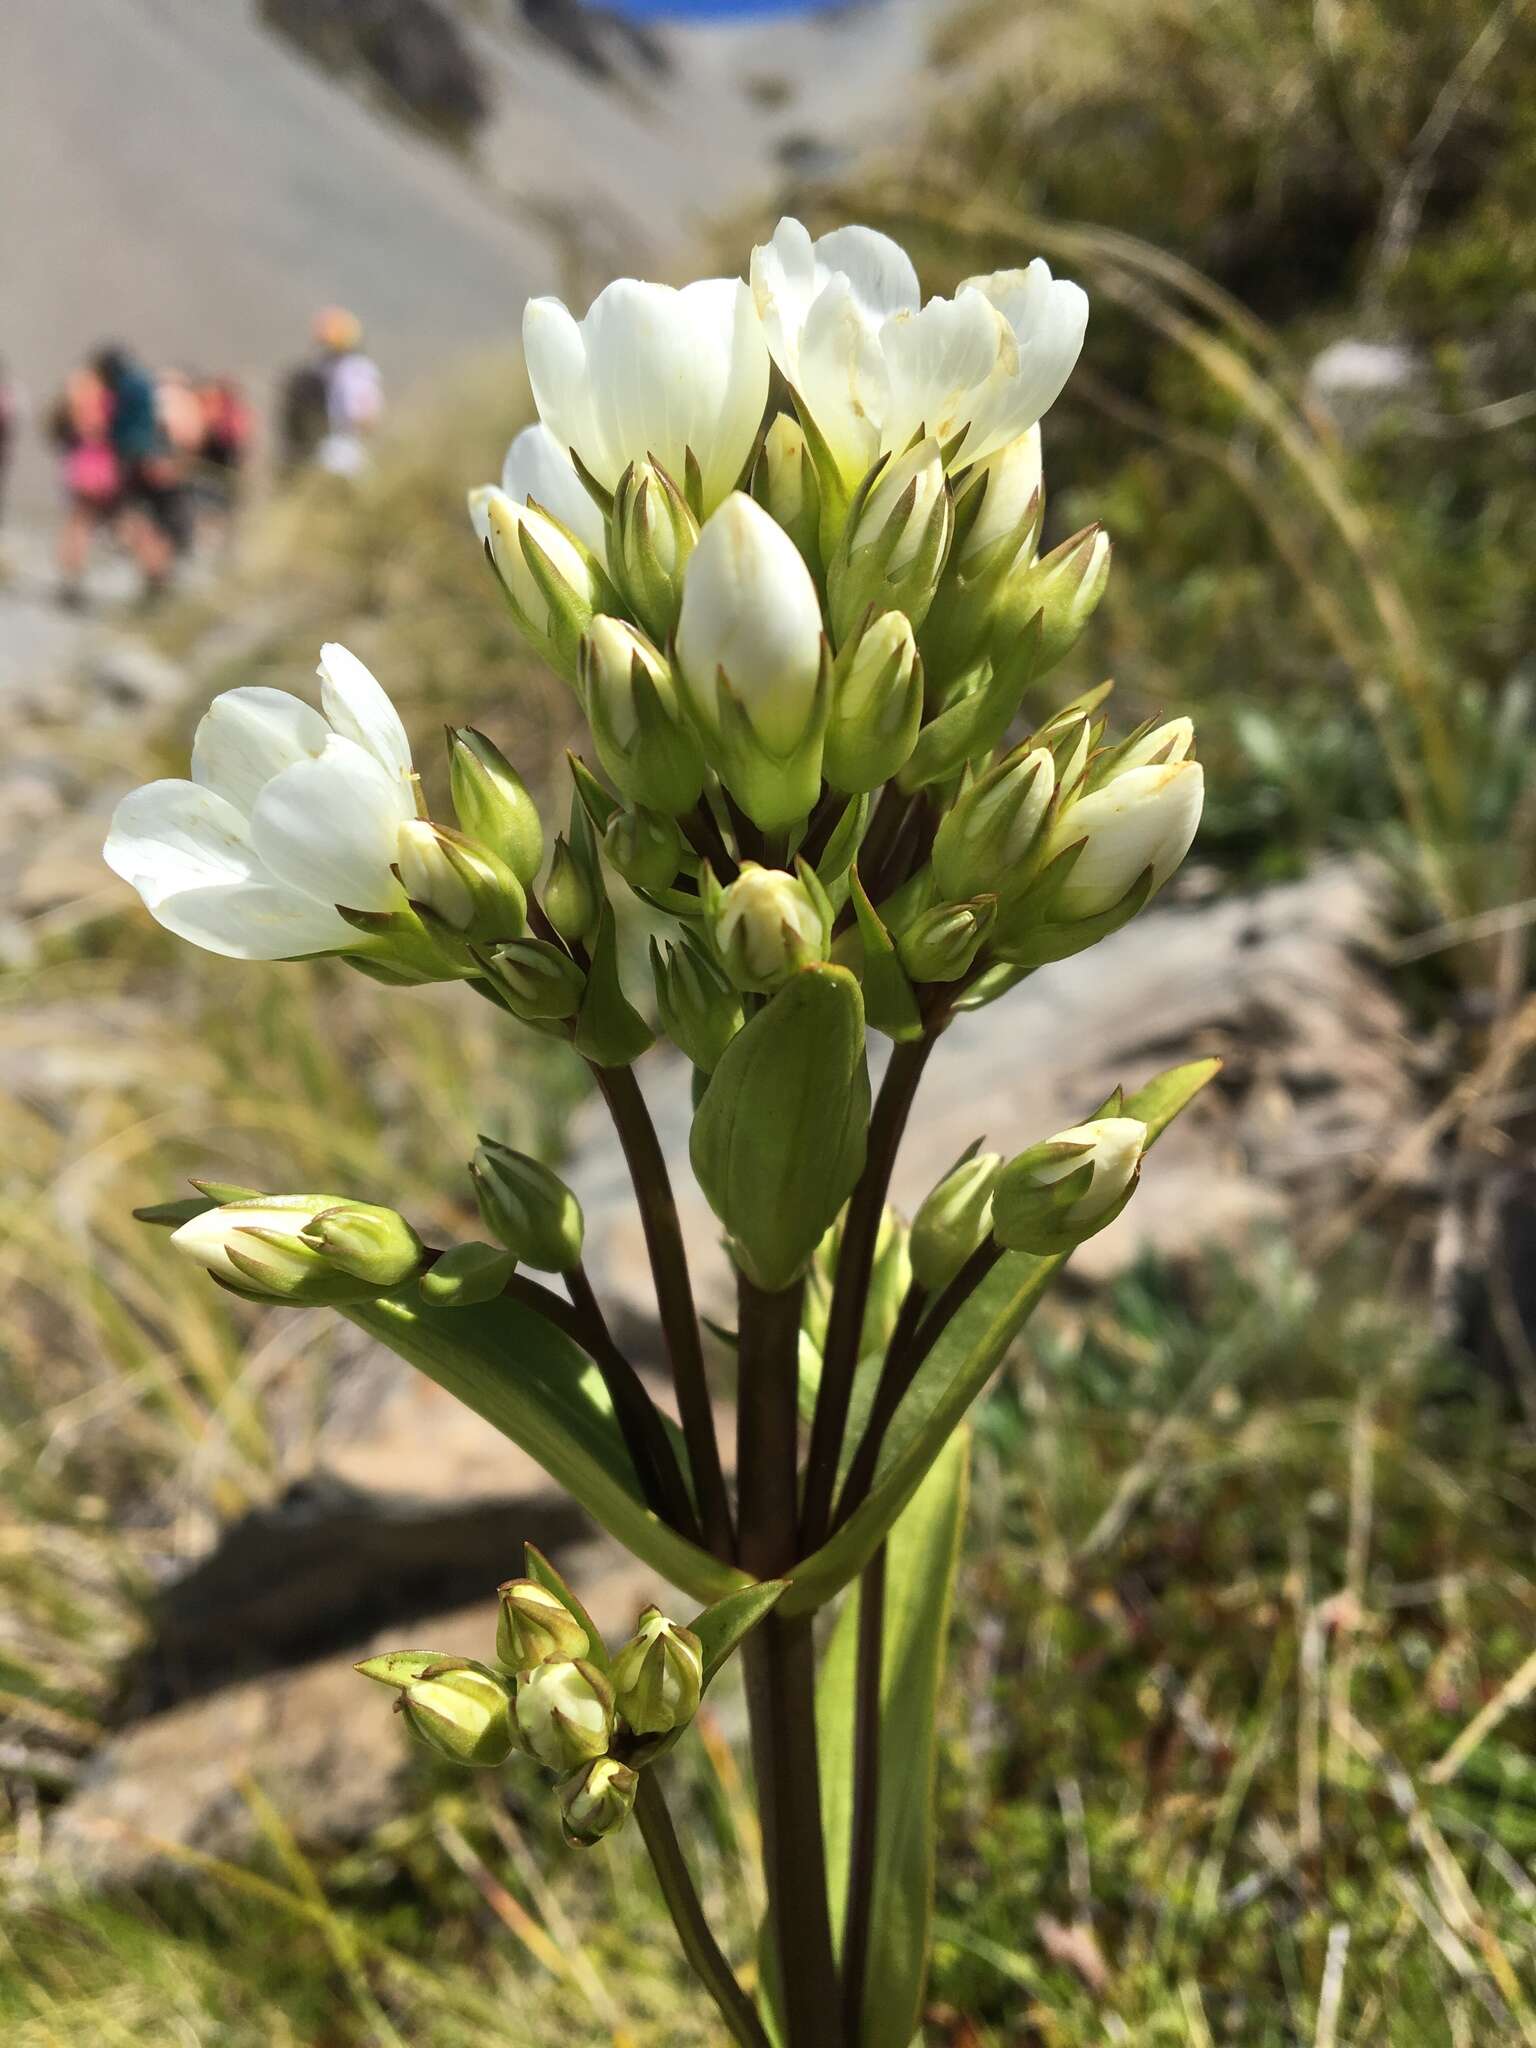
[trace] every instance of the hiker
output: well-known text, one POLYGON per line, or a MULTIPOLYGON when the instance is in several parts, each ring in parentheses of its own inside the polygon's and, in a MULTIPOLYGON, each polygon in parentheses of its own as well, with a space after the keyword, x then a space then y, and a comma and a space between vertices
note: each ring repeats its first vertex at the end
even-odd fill
POLYGON ((284 381, 279 398, 280 467, 287 475, 310 465, 347 479, 359 475, 368 464, 367 442, 382 413, 383 393, 378 365, 363 351, 361 325, 354 315, 339 307, 325 308, 314 320, 315 352, 296 367, 284 381))
POLYGON ((209 530, 217 543, 227 540, 238 497, 241 478, 250 453, 254 426, 252 411, 238 382, 228 377, 202 378, 195 387, 200 415, 200 438, 193 474, 193 492, 202 528, 209 530))
POLYGON ((66 508, 57 546, 61 605, 77 608, 82 601, 81 585, 94 534, 117 516, 122 494, 122 471, 111 437, 112 398, 95 367, 85 364, 72 373, 48 417, 49 437, 58 454, 66 508))
POLYGON ((109 440, 120 471, 118 528, 143 573, 145 601, 155 601, 167 585, 184 530, 185 510, 184 477, 163 425, 155 382, 125 347, 111 345, 98 350, 92 366, 110 398, 109 440))

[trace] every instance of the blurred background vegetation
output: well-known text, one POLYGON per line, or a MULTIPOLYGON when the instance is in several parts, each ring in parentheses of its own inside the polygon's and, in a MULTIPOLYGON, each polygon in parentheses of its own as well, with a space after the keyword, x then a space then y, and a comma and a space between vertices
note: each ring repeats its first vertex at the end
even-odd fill
MULTIPOLYGON (((1536 20, 1514 0, 977 0, 944 22, 932 56, 945 90, 924 147, 788 194, 811 223, 861 218, 907 243, 930 290, 1043 253, 1093 296, 1089 351, 1047 428, 1050 539, 1100 517, 1118 547, 1110 594, 1071 666, 1071 686, 1115 674, 1124 718, 1193 708, 1213 794, 1200 859, 1233 886, 1273 882, 1341 850, 1381 862, 1392 884, 1389 971, 1434 1058, 1423 1129, 1443 1201, 1464 1207, 1488 1299, 1451 1317, 1369 1206, 1244 1259, 1158 1266, 1054 1309, 984 1405, 942 1791, 946 1829, 929 2043, 951 2047, 1415 2048, 1536 2041, 1536 1566, 1536 1356, 1504 1200, 1513 1173, 1530 1216, 1536 812, 1530 537, 1536 526, 1536 20)), ((452 1222, 441 1160, 461 1158, 508 1052, 493 1015, 435 995, 388 1006, 342 970, 250 976, 232 1009, 225 976, 133 915, 72 921, 2 987, 9 1032, 78 1067, 67 1112, 0 1103, 0 1445, 7 1513, 0 1535, 0 1747, 13 1904, 0 1919, 0 2027, 17 2048, 96 2043, 702 2044, 710 2025, 674 1962, 635 1843, 569 1859, 516 1773, 489 1786, 417 1763, 410 1811, 343 1855, 309 1857, 253 1784, 260 1854, 108 1903, 53 1894, 37 1880, 44 1818, 100 1737, 176 1518, 218 1525, 262 1498, 322 1409, 334 1362, 323 1318, 267 1320, 230 1308, 123 1219, 193 1159, 274 1184, 335 1180, 452 1222)), ((475 717, 548 787, 571 729, 563 694, 518 657, 464 536, 462 489, 494 469, 525 397, 491 364, 405 430, 356 498, 306 486, 273 505, 217 607, 261 620, 207 686, 306 673, 320 637, 345 638, 408 706, 423 748, 444 712, 475 717)), ((755 1906, 751 1814, 718 1722, 683 1768, 710 1901, 744 1956, 755 1906)), ((496 1089, 517 1140, 558 1157, 571 1098, 564 1067, 519 1048, 521 1087, 496 1089)), ((179 654, 216 643, 214 611, 189 604, 163 630, 179 654)), ((188 719, 157 737, 145 767, 162 773, 183 756, 188 719)), ((731 224, 729 263, 768 216, 731 224)))

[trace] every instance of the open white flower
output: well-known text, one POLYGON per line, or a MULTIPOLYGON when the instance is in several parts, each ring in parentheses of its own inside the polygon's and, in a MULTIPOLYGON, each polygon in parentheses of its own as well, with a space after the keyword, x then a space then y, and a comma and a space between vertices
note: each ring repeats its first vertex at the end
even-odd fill
POLYGON ((189 780, 162 780, 134 790, 117 805, 104 851, 108 865, 135 888, 158 923, 202 948, 235 959, 277 959, 337 950, 356 944, 357 935, 334 906, 384 912, 403 906, 405 896, 393 872, 400 824, 416 815, 411 755, 405 731, 388 697, 369 670, 346 649, 333 643, 321 650, 322 713, 284 691, 261 687, 235 689, 216 698, 196 730, 189 780))
POLYGON ((593 498, 581 482, 565 448, 542 423, 536 423, 516 434, 508 449, 501 477, 501 490, 517 505, 534 505, 566 527, 601 562, 606 560, 606 523, 593 498))
POLYGON ((691 454, 700 474, 704 517, 736 486, 762 423, 770 364, 749 290, 736 279, 701 279, 680 290, 625 278, 604 288, 580 322, 555 298, 535 298, 524 311, 523 340, 530 380, 541 419, 561 449, 572 449, 600 484, 612 491, 630 463, 652 458, 683 487, 691 454))
POLYGON ((871 229, 850 225, 814 241, 799 221, 785 217, 769 242, 754 249, 751 266, 753 295, 771 354, 812 415, 847 485, 855 483, 881 454, 900 454, 919 433, 959 445, 950 466, 980 461, 1027 431, 1053 403, 1077 359, 1086 326, 1087 296, 1072 282, 1054 280, 1042 258, 1025 269, 965 280, 953 299, 936 298, 923 305, 914 267, 897 243, 871 229))

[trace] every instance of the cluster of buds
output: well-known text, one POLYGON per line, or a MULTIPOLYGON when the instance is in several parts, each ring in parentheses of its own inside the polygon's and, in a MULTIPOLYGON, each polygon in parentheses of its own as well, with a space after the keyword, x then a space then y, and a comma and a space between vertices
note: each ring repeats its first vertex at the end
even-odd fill
POLYGON ((641 1769, 656 1758, 664 1741, 683 1731, 698 1710, 706 1673, 699 1635, 670 1621, 654 1606, 643 1610, 636 1634, 610 1658, 582 1611, 545 1564, 543 1577, 518 1578, 501 1586, 494 1663, 427 1652, 390 1652, 361 1662, 359 1673, 396 1690, 398 1710, 415 1736, 453 1763, 496 1768, 519 1751, 554 1774, 565 1837, 575 1846, 591 1846, 623 1825, 633 1808, 641 1769))

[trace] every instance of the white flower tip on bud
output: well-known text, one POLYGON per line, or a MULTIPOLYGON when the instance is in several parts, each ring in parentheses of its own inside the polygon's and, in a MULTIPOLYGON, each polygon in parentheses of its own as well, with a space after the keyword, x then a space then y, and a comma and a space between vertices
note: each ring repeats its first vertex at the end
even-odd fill
POLYGON ((637 1735, 663 1735, 689 1721, 697 1710, 703 1683, 702 1644, 692 1632, 679 1627, 654 1607, 642 1614, 636 1635, 614 1656, 611 1673, 618 1711, 637 1735))
POLYGON ((575 1847, 591 1847, 623 1825, 633 1807, 638 1785, 638 1772, 614 1758, 603 1756, 592 1762, 584 1771, 573 1774, 559 1790, 565 1840, 575 1847))
POLYGON ((597 715, 602 716, 619 746, 630 746, 639 728, 634 692, 634 668, 638 661, 669 709, 673 702, 672 678, 664 660, 650 641, 627 621, 598 613, 592 619, 582 640, 580 673, 582 693, 591 717, 594 693, 602 693, 597 715))
POLYGON ((1203 807, 1203 768, 1188 758, 1126 769, 1096 790, 1066 805, 1052 829, 1049 852, 1059 852, 1081 842, 1081 849, 1062 886, 1053 915, 1068 920, 1100 914, 1115 907, 1143 874, 1150 871, 1152 892, 1161 887, 1182 862, 1194 839, 1203 807))
POLYGON ((401 883, 412 902, 427 908, 455 931, 467 932, 475 918, 475 895, 451 861, 446 858, 438 829, 426 820, 410 820, 400 826, 397 835, 397 868, 401 883))
POLYGON ((686 572, 676 640, 677 657, 695 716, 708 731, 720 725, 718 691, 722 680, 743 707, 753 729, 767 746, 787 754, 802 740, 813 717, 822 659, 822 620, 815 584, 793 541, 763 509, 742 492, 732 492, 706 522, 686 572))
POLYGON ((589 615, 600 597, 589 561, 559 525, 532 506, 519 505, 498 488, 490 487, 471 495, 471 515, 478 525, 483 517, 494 563, 511 598, 534 633, 550 632, 552 606, 559 602, 561 591, 579 615, 589 615), (552 585, 553 594, 542 585, 541 576, 552 585))
POLYGON ((1062 1131, 1023 1153, 1001 1170, 993 1192, 993 1231, 998 1241, 1008 1248, 1045 1256, 1071 1249, 1110 1223, 1133 1193, 1149 1133, 1142 1120, 1121 1115, 1098 1118, 1062 1131))
POLYGON ((586 1657, 592 1647, 587 1631, 561 1599, 538 1581, 524 1578, 506 1582, 498 1590, 497 1658, 504 1668, 518 1673, 557 1659, 580 1659, 586 1657))
POLYGON ((1114 764, 1113 775, 1119 776, 1131 769, 1146 766, 1165 766, 1184 761, 1191 755, 1195 737, 1192 719, 1186 716, 1162 723, 1128 746, 1114 764))
POLYGON ((941 452, 936 439, 930 436, 887 465, 877 479, 862 508, 852 540, 853 548, 871 545, 884 535, 895 542, 885 567, 887 575, 897 575, 917 558, 927 536, 930 521, 947 488, 941 452), (888 531, 899 521, 898 531, 888 531))
MULTIPOLYGON (((214 1274, 237 1285, 250 1284, 229 1257, 231 1241, 239 1248, 239 1233, 259 1229, 293 1236, 296 1254, 301 1263, 309 1263, 298 1235, 331 1200, 324 1198, 294 1198, 274 1197, 257 1202, 228 1204, 206 1210, 172 1231, 170 1241, 180 1254, 214 1274)), ((272 1249, 251 1240, 251 1250, 262 1249, 270 1256, 272 1249)))
POLYGON ((1038 513, 1038 502, 1043 486, 1040 428, 1036 425, 975 466, 966 483, 965 493, 979 488, 982 494, 976 515, 957 551, 958 563, 963 569, 994 544, 1020 532, 1033 506, 1038 513))
POLYGON ((1076 1227, 1099 1219, 1122 1198, 1138 1170, 1148 1135, 1147 1125, 1138 1119, 1123 1116, 1102 1118, 1058 1132, 1048 1144, 1088 1148, 1076 1157, 1064 1156, 1034 1168, 1035 1179, 1048 1186, 1062 1180, 1086 1164, 1092 1169, 1089 1190, 1077 1199, 1067 1213, 1067 1220, 1076 1227))
POLYGON ((761 458, 763 468, 762 495, 767 510, 779 525, 789 531, 794 531, 807 511, 807 470, 809 455, 804 431, 798 420, 788 413, 779 413, 774 419, 765 435, 761 458))
POLYGON ((587 1661, 560 1657, 537 1665, 519 1681, 516 1698, 516 1724, 524 1746, 535 1759, 553 1770, 570 1771, 606 1753, 614 1727, 614 1694, 610 1682, 587 1661))
POLYGON ((765 993, 788 979, 797 969, 826 957, 828 937, 823 911, 800 878, 787 872, 746 861, 735 880, 722 893, 713 920, 713 937, 726 972, 737 987, 765 993))
POLYGON ((404 1717, 416 1735, 451 1761, 481 1767, 495 1767, 506 1761, 513 1747, 511 1700, 507 1689, 494 1674, 472 1664, 447 1661, 432 1666, 402 1690, 399 1704, 404 1717))

